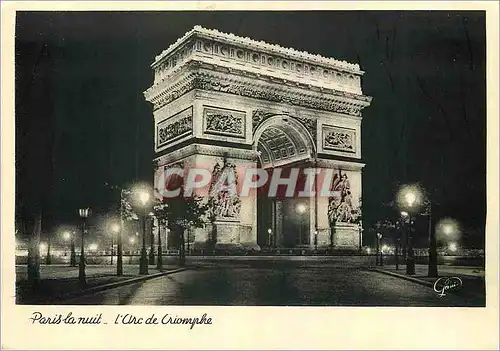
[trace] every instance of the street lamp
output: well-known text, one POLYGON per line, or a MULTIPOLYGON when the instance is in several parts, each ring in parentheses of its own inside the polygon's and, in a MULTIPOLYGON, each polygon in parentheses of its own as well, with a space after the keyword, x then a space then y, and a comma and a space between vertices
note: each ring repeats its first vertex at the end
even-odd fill
POLYGON ((422 195, 420 190, 418 186, 414 185, 406 185, 399 190, 398 199, 399 205, 405 209, 401 212, 402 216, 408 218, 408 230, 406 238, 407 246, 406 271, 406 275, 415 275, 415 266, 413 246, 412 233, 412 224, 413 226, 412 217, 412 213, 414 213, 418 210, 416 205, 420 204, 422 195))
POLYGON ((307 207, 305 204, 301 203, 299 203, 296 208, 297 213, 300 215, 299 237, 299 246, 303 245, 302 244, 302 231, 303 221, 303 217, 302 215, 306 212, 307 208, 307 207))
POLYGON ((272 244, 272 229, 270 228, 269 227, 267 231, 268 235, 268 247, 270 248, 272 244))
MULTIPOLYGON (((150 229, 150 246, 149 259, 149 263, 150 265, 154 265, 155 261, 154 246, 154 235, 153 231, 154 219, 154 214, 155 213, 151 212, 147 215, 150 219, 150 224, 151 222, 150 229)), ((188 253, 189 251, 189 234, 188 236, 188 253)))
POLYGON ((376 235, 377 239, 376 244, 376 265, 378 265, 382 266, 383 264, 382 259, 383 261, 383 259, 380 247, 382 237, 383 237, 381 233, 377 233, 376 235))
POLYGON ((70 267, 76 267, 76 261, 75 242, 75 232, 71 232, 67 231, 63 233, 63 236, 64 240, 69 241, 70 241, 70 267))
POLYGON ((78 278, 81 285, 86 285, 85 263, 84 248, 84 237, 86 230, 86 221, 90 214, 90 209, 88 208, 83 208, 79 209, 79 214, 82 219, 82 223, 81 244, 81 248, 79 264, 79 274, 78 278))
POLYGON ((139 274, 144 275, 148 275, 148 261, 146 247, 146 224, 147 210, 146 206, 149 200, 150 196, 148 192, 144 191, 140 191, 138 195, 140 204, 143 209, 142 224, 142 244, 140 261, 139 274))
POLYGON ((316 229, 314 232, 314 240, 315 250, 317 253, 318 243, 318 232, 316 229))
POLYGON ((435 228, 439 241, 444 242, 445 245, 447 243, 448 251, 453 253, 458 250, 458 245, 457 241, 459 240, 461 230, 459 222, 451 218, 443 218, 437 223, 435 228))
MULTIPOLYGON (((411 212, 417 213, 418 209, 417 206, 422 205, 426 206, 426 211, 425 215, 428 216, 428 240, 429 244, 428 255, 428 277, 438 277, 437 258, 437 248, 436 235, 432 225, 432 202, 428 196, 424 200, 424 191, 417 185, 403 187, 401 191, 404 195, 409 217, 409 231, 410 235, 408 243, 412 245, 412 236, 411 238, 412 229, 411 212)), ((411 248, 409 260, 409 266, 407 263, 407 274, 414 274, 414 269, 415 265, 413 255, 413 249, 411 248)))
POLYGON ((119 225, 116 223, 112 223, 110 227, 111 231, 111 243, 110 264, 113 265, 114 247, 114 239, 115 235, 118 235, 120 231, 120 225, 119 225))

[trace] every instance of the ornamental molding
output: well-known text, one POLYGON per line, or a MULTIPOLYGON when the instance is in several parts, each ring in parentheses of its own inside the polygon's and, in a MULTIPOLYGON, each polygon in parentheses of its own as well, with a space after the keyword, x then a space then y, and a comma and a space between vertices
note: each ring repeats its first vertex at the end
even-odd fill
POLYGON ((285 115, 292 119, 296 120, 306 128, 309 132, 314 142, 314 145, 316 145, 317 139, 316 134, 317 136, 317 120, 312 118, 296 116, 292 115, 288 113, 271 112, 263 109, 257 109, 252 111, 252 127, 253 135, 255 135, 255 132, 261 123, 273 116, 281 115, 285 115))
POLYGON ((172 54, 191 38, 198 37, 214 40, 221 41, 227 44, 249 48, 255 50, 261 50, 270 53, 296 59, 329 66, 359 74, 365 73, 360 70, 359 64, 355 64, 340 60, 324 57, 318 54, 313 54, 291 48, 285 48, 275 44, 270 44, 263 41, 259 41, 244 37, 238 36, 232 33, 226 33, 213 29, 207 29, 197 25, 160 54, 155 57, 155 62, 150 66, 155 67, 165 58, 172 54))
POLYGON ((191 156, 200 155, 220 157, 227 156, 234 160, 240 160, 244 161, 257 162, 259 155, 257 151, 245 149, 240 149, 210 145, 196 144, 191 144, 179 149, 155 158, 159 167, 176 162, 180 160, 183 160, 191 156))
POLYGON ((365 167, 364 163, 354 161, 345 161, 333 159, 318 158, 315 162, 315 166, 319 168, 327 168, 340 169, 352 171, 359 172, 365 167))
POLYGON ((279 113, 275 113, 271 112, 261 109, 257 109, 252 112, 252 129, 254 134, 256 130, 260 124, 268 118, 274 115, 276 115, 279 113))
POLYGON ((174 84, 168 87, 155 86, 147 90, 144 94, 147 100, 153 103, 155 111, 172 101, 194 89, 223 92, 246 97, 322 110, 360 117, 363 108, 369 106, 372 97, 329 89, 317 89, 313 86, 304 84, 292 84, 261 81, 231 74, 222 74, 218 72, 199 70, 184 75, 174 84))

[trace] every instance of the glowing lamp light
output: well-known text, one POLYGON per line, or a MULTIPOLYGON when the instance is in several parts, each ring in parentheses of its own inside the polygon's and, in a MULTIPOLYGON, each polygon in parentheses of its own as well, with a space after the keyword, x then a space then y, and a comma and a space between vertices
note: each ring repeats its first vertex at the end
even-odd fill
POLYGON ((366 248, 367 255, 368 254, 372 253, 371 252, 371 248, 367 247, 369 248, 366 248))
POLYGON ((71 239, 71 233, 67 231, 63 233, 63 236, 64 240, 68 241, 69 240, 71 239))
POLYGON ((150 196, 148 192, 142 191, 139 194, 139 199, 142 205, 145 206, 149 200, 150 196))
POLYGON ((135 242, 135 236, 134 238, 133 236, 129 238, 129 242, 130 244, 134 244, 135 242))
POLYGON ((408 215, 409 215, 407 211, 401 211, 401 216, 404 217, 408 217, 408 215))
POLYGON ((301 214, 305 213, 307 209, 306 205, 302 204, 298 204, 296 208, 296 211, 300 214, 301 214))
POLYGON ((405 194, 405 200, 408 205, 408 206, 412 207, 413 205, 416 201, 416 196, 413 192, 409 192, 405 194))
POLYGON ((460 224, 457 220, 447 217, 449 218, 443 218, 438 221, 435 228, 438 238, 443 241, 448 243, 455 242, 459 241, 461 234, 461 229, 460 224))
POLYGON ((448 249, 452 252, 456 252, 458 249, 458 247, 456 243, 450 243, 448 247, 448 249))
POLYGON ((120 225, 116 224, 118 223, 113 223, 111 226, 111 231, 115 233, 118 233, 120 229, 120 225))
POLYGON ((453 233, 453 227, 451 225, 447 224, 446 223, 443 227, 443 232, 445 235, 449 235, 453 233))
POLYGON ((407 185, 403 185, 398 192, 397 197, 398 206, 404 211, 407 212, 414 211, 417 206, 422 205, 422 199, 424 191, 420 187, 418 184, 411 184, 407 185))

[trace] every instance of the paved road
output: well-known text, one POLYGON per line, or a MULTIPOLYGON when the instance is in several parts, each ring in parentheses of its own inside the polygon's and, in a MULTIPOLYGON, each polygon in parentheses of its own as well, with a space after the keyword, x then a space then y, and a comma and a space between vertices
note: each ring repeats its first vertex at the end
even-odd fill
POLYGON ((258 266, 254 263, 237 264, 231 263, 220 263, 206 264, 189 270, 109 290, 93 295, 65 301, 65 304, 162 305, 258 305, 369 306, 477 306, 481 303, 464 297, 449 295, 441 298, 430 288, 398 278, 358 268, 333 266, 322 263, 292 264, 281 262, 270 268, 269 264, 258 266))
MULTIPOLYGON (((64 279, 77 278, 79 273, 79 267, 70 267, 66 265, 42 265, 40 271, 41 279, 64 279)), ((113 266, 109 265, 86 265, 86 277, 95 277, 112 275, 116 274, 116 265, 113 266)), ((16 265, 16 280, 19 281, 27 279, 27 265, 16 265)), ((126 276, 134 276, 138 275, 139 271, 138 265, 123 265, 123 274, 126 276)), ((150 273, 158 272, 153 264, 149 266, 150 273)), ((165 269, 170 269, 175 268, 171 265, 165 264, 165 269)))

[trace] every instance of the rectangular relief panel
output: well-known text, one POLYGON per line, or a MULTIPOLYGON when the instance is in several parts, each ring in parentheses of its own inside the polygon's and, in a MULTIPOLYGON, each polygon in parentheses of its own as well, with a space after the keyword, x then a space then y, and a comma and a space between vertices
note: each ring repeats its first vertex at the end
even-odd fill
POLYGON ((353 129, 334 126, 323 125, 322 131, 322 135, 323 149, 350 153, 356 154, 356 145, 357 147, 356 138, 356 131, 353 129))
POLYGON ((193 127, 193 107, 191 106, 178 113, 159 122, 156 129, 157 135, 156 137, 157 143, 156 147, 159 148, 169 144, 186 136, 192 135, 193 127))
POLYGON ((234 110, 209 106, 204 106, 203 111, 203 132, 204 134, 225 136, 234 138, 245 139, 246 113, 243 111, 234 110))

